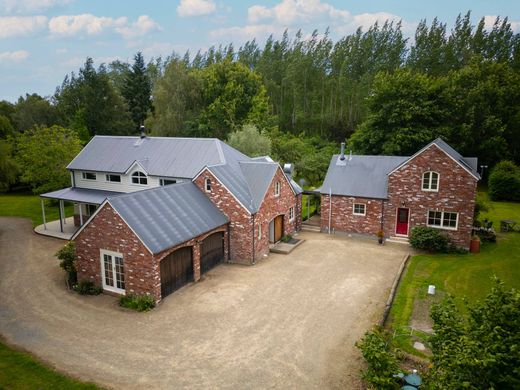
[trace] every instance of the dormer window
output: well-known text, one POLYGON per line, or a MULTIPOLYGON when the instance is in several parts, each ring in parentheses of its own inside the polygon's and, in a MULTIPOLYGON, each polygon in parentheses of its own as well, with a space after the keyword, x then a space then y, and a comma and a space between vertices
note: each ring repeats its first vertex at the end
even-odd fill
POLYGON ((276 182, 275 184, 274 193, 275 196, 279 196, 281 191, 281 184, 280 182, 276 182))
POLYGON ((143 172, 137 171, 132 174, 132 183, 134 184, 147 185, 147 176, 143 172))
POLYGON ((210 178, 205 178, 204 185, 205 191, 207 192, 211 192, 211 182, 210 178))
POLYGON ((436 172, 430 171, 423 173, 422 182, 422 190, 425 191, 433 191, 437 192, 439 187, 439 174, 436 172))

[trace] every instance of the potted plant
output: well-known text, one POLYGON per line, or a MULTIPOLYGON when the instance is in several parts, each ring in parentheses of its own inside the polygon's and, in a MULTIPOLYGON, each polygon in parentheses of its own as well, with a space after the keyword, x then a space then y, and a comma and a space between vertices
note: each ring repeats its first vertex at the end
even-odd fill
POLYGON ((473 235, 470 242, 470 252, 473 253, 479 253, 480 251, 480 245, 481 241, 479 236, 477 235, 473 235))
POLYGON ((378 240, 379 244, 383 244, 384 238, 384 232, 383 230, 379 230, 377 233, 378 240))

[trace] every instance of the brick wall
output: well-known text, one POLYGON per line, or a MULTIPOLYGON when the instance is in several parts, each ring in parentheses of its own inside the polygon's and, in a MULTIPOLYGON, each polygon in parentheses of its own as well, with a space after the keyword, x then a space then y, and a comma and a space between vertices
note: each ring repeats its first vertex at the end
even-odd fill
POLYGON ((385 231, 387 235, 395 235, 396 211, 398 207, 408 207, 410 211, 409 219, 410 223, 409 229, 418 226, 426 226, 428 210, 434 210, 458 213, 458 229, 455 231, 440 229, 448 234, 453 242, 457 245, 469 249, 477 184, 477 180, 457 163, 450 158, 436 146, 432 146, 390 175, 388 185, 388 202, 385 206, 385 231), (425 171, 434 171, 440 173, 439 192, 421 191, 422 176, 425 171))

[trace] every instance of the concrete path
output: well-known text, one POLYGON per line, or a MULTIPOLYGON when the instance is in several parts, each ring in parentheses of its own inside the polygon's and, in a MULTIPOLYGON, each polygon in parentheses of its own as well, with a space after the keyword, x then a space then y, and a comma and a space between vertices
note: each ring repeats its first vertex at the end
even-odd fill
POLYGON ((64 241, 36 235, 32 230, 30 220, 0 217, 0 332, 10 343, 28 349, 57 368, 73 375, 111 388, 132 389, 152 388, 167 389, 263 389, 268 388, 291 389, 361 389, 359 378, 361 358, 353 343, 380 317, 393 279, 406 250, 403 246, 379 246, 374 242, 309 233, 299 235, 307 241, 288 256, 272 254, 253 267, 222 265, 209 272, 201 282, 186 286, 165 299, 159 307, 148 313, 137 313, 119 308, 115 296, 83 297, 65 290, 63 273, 53 255, 64 241))

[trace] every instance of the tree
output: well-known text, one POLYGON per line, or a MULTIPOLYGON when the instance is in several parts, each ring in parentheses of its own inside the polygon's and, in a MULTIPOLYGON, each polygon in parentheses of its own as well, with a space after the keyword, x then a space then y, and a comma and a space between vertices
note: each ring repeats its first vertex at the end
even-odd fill
POLYGON ((18 167, 12 156, 11 149, 12 151, 11 144, 6 141, 0 139, 0 192, 3 192, 9 190, 10 186, 15 183, 18 175, 19 171, 18 167))
POLYGON ((20 97, 14 107, 15 111, 12 115, 12 119, 14 123, 16 132, 22 132, 35 126, 50 126, 59 123, 58 113, 55 106, 47 99, 42 97, 37 94, 26 94, 25 99, 24 97, 20 97))
POLYGON ((6 116, 2 115, 0 115, 0 139, 4 139, 11 135, 13 135, 14 131, 14 129, 10 121, 6 116))
POLYGON ((143 56, 141 52, 138 52, 134 58, 134 63, 129 71, 126 73, 125 82, 122 89, 122 93, 128 105, 131 116, 136 128, 143 124, 148 114, 152 107, 151 98, 151 81, 147 71, 143 56))
POLYGON ((234 132, 230 134, 227 143, 248 156, 253 157, 270 155, 271 151, 271 142, 266 133, 259 132, 255 125, 247 124, 242 126, 242 129, 234 132))
POLYGON ((488 180, 489 190, 489 195, 492 200, 497 201, 511 200, 512 201, 520 201, 520 168, 511 161, 504 160, 497 164, 492 170, 488 180))
POLYGON ((512 389, 520 387, 520 308, 520 292, 514 289, 506 289, 503 283, 496 279, 494 285, 484 301, 471 304, 465 303, 464 308, 458 309, 451 297, 440 304, 433 306, 431 313, 434 323, 434 332, 430 340, 433 355, 432 360, 433 366, 428 375, 428 385, 434 389, 460 388, 475 389, 512 389))
POLYGON ((81 149, 81 141, 74 131, 58 126, 50 127, 36 127, 16 136, 16 160, 20 167, 21 171, 21 181, 32 187, 34 194, 40 194, 45 192, 59 189, 70 185, 70 175, 66 168, 67 164, 78 154, 81 149))

